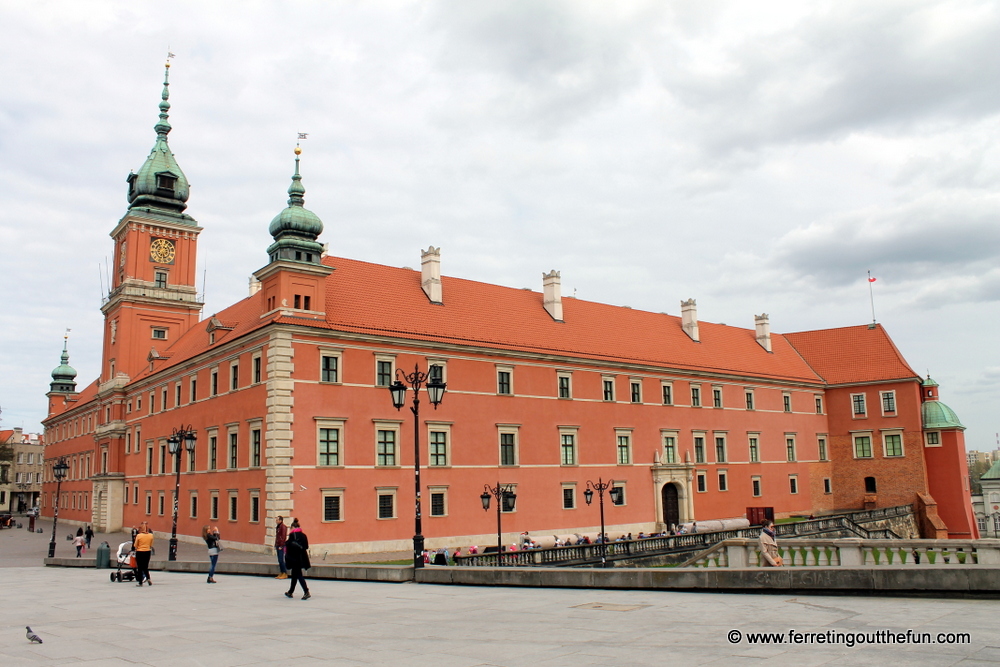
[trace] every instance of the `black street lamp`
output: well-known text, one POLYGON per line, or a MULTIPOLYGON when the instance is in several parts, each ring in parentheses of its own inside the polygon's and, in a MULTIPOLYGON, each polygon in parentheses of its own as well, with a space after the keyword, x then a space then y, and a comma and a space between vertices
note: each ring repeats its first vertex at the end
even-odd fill
POLYGON ((584 493, 586 503, 589 505, 592 503, 594 492, 597 491, 599 498, 601 530, 599 538, 601 546, 601 567, 607 567, 606 557, 607 549, 606 543, 607 539, 605 531, 604 498, 604 492, 608 490, 613 504, 617 505, 621 503, 622 493, 622 488, 614 486, 614 480, 604 483, 600 477, 597 483, 588 480, 587 484, 587 488, 584 493))
POLYGON ((194 452, 197 436, 191 425, 174 430, 167 440, 169 453, 175 457, 174 464, 176 477, 173 501, 173 515, 172 534, 169 544, 168 561, 176 561, 177 545, 177 527, 179 496, 181 452, 185 449, 189 452, 194 452))
POLYGON ((502 511, 510 512, 514 511, 516 502, 516 496, 513 485, 501 485, 498 481, 496 487, 490 487, 488 484, 484 485, 484 491, 480 496, 484 511, 489 511, 491 497, 496 499, 497 523, 497 559, 498 565, 502 565, 502 538, 501 521, 502 511))
POLYGON ((59 509, 59 500, 61 493, 61 482, 67 475, 69 467, 66 461, 65 457, 61 457, 53 468, 53 473, 57 481, 57 491, 54 503, 54 510, 52 535, 49 546, 48 557, 52 559, 55 555, 57 525, 59 509))
POLYGON ((420 447, 419 390, 425 383, 429 399, 436 410, 443 397, 447 385, 437 377, 421 371, 416 363, 412 374, 406 374, 400 369, 396 370, 397 380, 388 388, 391 395, 393 405, 398 411, 405 403, 407 383, 413 391, 412 405, 410 409, 414 416, 414 462, 415 484, 415 533, 413 538, 414 568, 422 568, 424 564, 422 555, 424 548, 424 538, 422 531, 420 466, 420 447))

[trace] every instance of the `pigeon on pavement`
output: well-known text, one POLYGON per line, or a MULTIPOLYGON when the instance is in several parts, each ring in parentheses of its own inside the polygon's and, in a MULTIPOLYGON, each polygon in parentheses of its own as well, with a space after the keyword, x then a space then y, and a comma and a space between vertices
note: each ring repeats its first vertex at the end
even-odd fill
POLYGON ((32 631, 30 627, 26 625, 26 631, 27 629, 26 635, 27 639, 32 643, 39 643, 39 644, 43 643, 42 639, 32 631))

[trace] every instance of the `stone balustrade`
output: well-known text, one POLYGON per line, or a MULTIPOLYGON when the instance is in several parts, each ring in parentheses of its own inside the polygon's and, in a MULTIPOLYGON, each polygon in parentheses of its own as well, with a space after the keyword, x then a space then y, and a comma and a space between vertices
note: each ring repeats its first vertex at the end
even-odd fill
MULTIPOLYGON (((785 567, 891 567, 910 566, 914 567, 1000 565, 1000 540, 993 539, 971 540, 950 540, 900 539, 864 540, 855 538, 839 539, 816 539, 801 538, 778 544, 785 567)), ((763 566, 758 540, 738 538, 724 541, 690 559, 681 566, 688 567, 721 568, 750 568, 763 566)))

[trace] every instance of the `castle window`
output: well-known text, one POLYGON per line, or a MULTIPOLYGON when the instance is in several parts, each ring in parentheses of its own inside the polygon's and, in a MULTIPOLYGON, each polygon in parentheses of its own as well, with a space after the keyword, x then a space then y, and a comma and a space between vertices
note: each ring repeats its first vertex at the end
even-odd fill
POLYGON ((823 482, 824 484, 824 494, 828 494, 832 493, 832 484, 830 478, 824 478, 823 482))
POLYGON ((727 471, 718 471, 718 483, 719 491, 723 492, 728 490, 728 486, 727 471))
POLYGON ((726 446, 726 440, 724 436, 715 436, 716 456, 716 462, 723 463, 727 461, 726 446))
MULTIPOLYGON (((396 466, 396 431, 392 430, 377 430, 377 466, 396 466)), ((379 518, 388 518, 381 516, 379 518)))
POLYGON ((855 436, 854 440, 855 452, 855 458, 872 458, 871 436, 855 436))
POLYGON ((747 410, 754 410, 754 394, 753 390, 745 390, 745 401, 747 410))
POLYGON ((761 480, 760 476, 753 476, 752 479, 752 495, 755 497, 759 497, 762 495, 761 480))
POLYGON ((798 494, 798 481, 796 475, 789 475, 789 490, 790 494, 798 494))
POLYGON ((381 387, 389 387, 392 383, 394 371, 394 357, 390 356, 381 356, 376 358, 376 381, 375 385, 381 387))
POLYGON ((176 177, 168 174, 157 174, 157 189, 167 190, 173 192, 176 184, 176 177))
POLYGON ((940 432, 928 432, 926 435, 926 442, 927 446, 940 446, 940 432))
POLYGON ((335 383, 339 381, 339 368, 340 354, 324 353, 321 357, 321 382, 328 382, 335 383))
POLYGON ((701 407, 701 396, 700 391, 701 391, 699 386, 691 385, 691 407, 701 407))
POLYGON ((446 489, 430 489, 430 516, 446 516, 446 489))
POLYGON ((760 461, 759 454, 759 437, 756 435, 750 435, 748 439, 749 441, 749 461, 753 463, 760 461))
POLYGON ((713 387, 712 391, 713 401, 713 407, 718 408, 722 408, 723 406, 722 387, 713 387))
POLYGON ((378 489, 378 519, 391 519, 395 518, 395 489, 378 489))
POLYGON ((512 395, 512 369, 497 369, 497 393, 501 395, 512 395))
POLYGON ((875 477, 865 477, 864 482, 865 488, 865 492, 871 494, 877 493, 877 485, 875 477))
POLYGON ((703 471, 699 471, 696 476, 697 492, 702 493, 707 492, 707 474, 703 471))
POLYGON ((641 381, 630 381, 630 398, 632 403, 642 403, 641 392, 641 381))
POLYGON ((664 458, 664 462, 670 464, 677 463, 676 438, 676 434, 663 435, 664 458))
POLYGON ((826 438, 820 437, 822 438, 818 438, 818 446, 819 460, 824 461, 828 460, 827 445, 826 438))
POLYGON ((154 287, 159 288, 167 288, 167 273, 163 271, 156 271, 154 275, 154 287))
POLYGON ((900 434, 886 434, 884 437, 885 457, 899 457, 903 456, 902 438, 900 434))
POLYGON ((340 462, 340 435, 341 431, 339 427, 319 428, 319 439, 318 464, 321 466, 337 466, 340 462))
POLYGON ((612 378, 606 377, 602 379, 602 396, 604 401, 615 401, 614 390, 614 379, 612 378))
POLYGON ((339 490, 337 491, 324 492, 323 497, 323 521, 327 522, 342 521, 342 516, 341 510, 343 491, 339 490))
POLYGON ((662 396, 662 401, 664 405, 672 405, 672 384, 668 383, 661 384, 662 396))
POLYGON ((791 401, 791 396, 788 392, 783 395, 783 411, 787 413, 792 412, 791 401))
POLYGON ((619 465, 627 465, 631 463, 631 439, 630 434, 621 433, 617 435, 617 460, 619 465))
POLYGON ((694 444, 695 462, 698 463, 705 463, 705 452, 704 437, 700 436, 695 436, 693 440, 694 444))
POLYGON ((577 465, 577 458, 575 432, 565 432, 560 435, 561 451, 561 465, 568 466, 577 465))
POLYGON ((516 431, 499 432, 500 444, 500 465, 505 466, 512 466, 517 465, 516 431))
POLYGON ((866 416, 866 400, 865 394, 855 394, 851 395, 852 401, 853 416, 857 417, 862 417, 866 416))
POLYGON ((565 399, 570 399, 572 396, 571 375, 567 373, 561 373, 557 375, 558 381, 558 398, 565 399))
POLYGON ((883 414, 888 415, 894 415, 896 411, 895 391, 887 391, 885 392, 881 392, 882 410, 883 414))

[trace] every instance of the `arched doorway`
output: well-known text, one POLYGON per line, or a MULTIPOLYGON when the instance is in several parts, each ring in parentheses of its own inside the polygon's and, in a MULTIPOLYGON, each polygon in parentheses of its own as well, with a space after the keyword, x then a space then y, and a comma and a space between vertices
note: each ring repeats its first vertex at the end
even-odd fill
POLYGON ((680 510, 678 492, 677 486, 672 483, 666 483, 661 490, 662 513, 664 525, 669 528, 680 523, 680 510))

